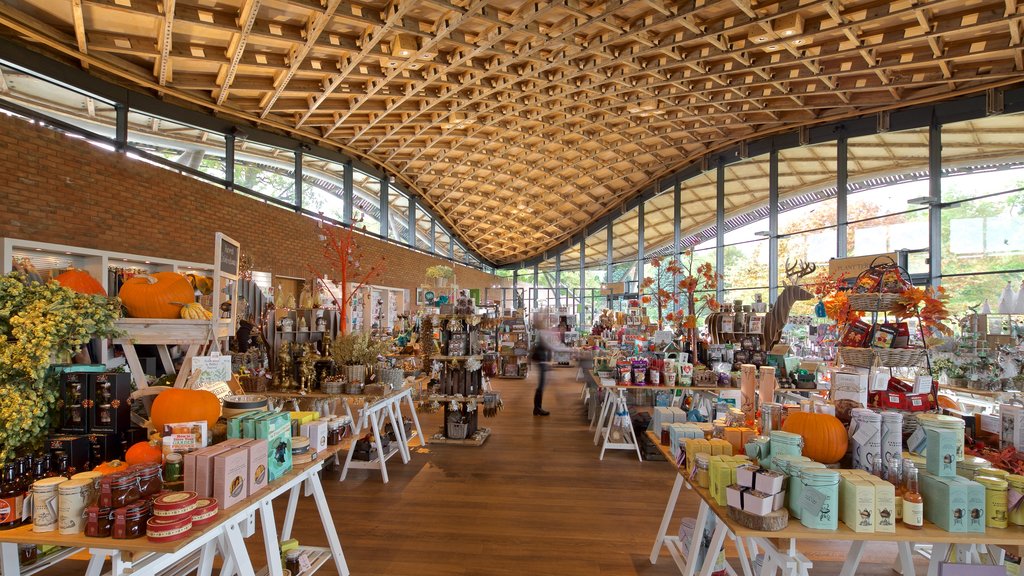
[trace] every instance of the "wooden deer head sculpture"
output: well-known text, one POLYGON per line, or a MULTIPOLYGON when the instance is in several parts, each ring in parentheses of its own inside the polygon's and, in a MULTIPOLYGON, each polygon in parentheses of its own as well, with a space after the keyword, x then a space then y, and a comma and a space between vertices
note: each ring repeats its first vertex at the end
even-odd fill
POLYGON ((786 264, 786 281, 784 289, 778 296, 770 311, 765 317, 762 328, 762 333, 765 351, 770 351, 772 347, 780 341, 783 328, 787 322, 791 308, 796 301, 810 300, 813 296, 799 285, 799 280, 814 273, 817 265, 799 260, 792 264, 787 259, 786 264))

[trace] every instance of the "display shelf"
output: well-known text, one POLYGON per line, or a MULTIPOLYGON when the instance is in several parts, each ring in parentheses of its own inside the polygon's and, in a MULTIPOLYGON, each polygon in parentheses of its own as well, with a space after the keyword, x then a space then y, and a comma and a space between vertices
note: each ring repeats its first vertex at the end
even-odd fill
POLYGON ((432 360, 465 360, 474 359, 483 360, 483 355, 460 355, 456 356, 440 355, 433 355, 429 357, 432 360))
POLYGON ((482 402, 486 399, 484 395, 465 396, 459 395, 430 395, 426 401, 451 402, 449 401, 463 402, 467 402, 471 400, 474 400, 478 402, 482 402))
POLYGON ((430 444, 448 445, 469 446, 477 447, 483 445, 489 437, 491 433, 491 429, 487 428, 478 428, 473 437, 464 439, 452 439, 448 438, 442 433, 435 434, 429 440, 430 444))
MULTIPOLYGON (((330 550, 324 547, 300 546, 297 549, 306 553, 310 563, 310 568, 291 575, 293 576, 310 576, 316 572, 332 558, 330 550)), ((256 571, 256 576, 266 576, 270 573, 268 567, 265 566, 261 569, 256 571)))
POLYGON ((20 576, 30 576, 38 573, 57 564, 62 561, 86 550, 81 547, 67 547, 41 558, 29 565, 22 565, 20 572, 20 576))
POLYGON ((1019 395, 1024 394, 1024 392, 1015 390, 1007 391, 978 390, 969 388, 946 386, 939 386, 939 392, 948 391, 965 394, 969 394, 989 398, 996 398, 1002 395, 1019 395))

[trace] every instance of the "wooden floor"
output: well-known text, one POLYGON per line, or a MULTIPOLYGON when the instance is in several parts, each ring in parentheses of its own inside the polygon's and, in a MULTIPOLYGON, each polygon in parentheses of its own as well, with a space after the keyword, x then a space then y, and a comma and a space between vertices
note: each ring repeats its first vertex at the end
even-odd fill
MULTIPOLYGON (((544 405, 552 414, 548 418, 531 416, 534 380, 494 380, 494 386, 503 392, 505 408, 497 417, 480 420, 494 432, 483 447, 429 446, 415 450, 412 462, 405 466, 397 456, 389 462, 390 484, 382 484, 378 472, 352 470, 344 483, 337 482, 337 471, 325 472, 324 484, 351 572, 355 576, 510 576, 514 575, 591 576, 668 575, 679 574, 666 551, 653 566, 648 557, 674 476, 666 462, 638 462, 633 452, 610 451, 601 462, 584 418, 574 368, 553 369, 544 405)), ((836 574, 849 544, 840 542, 801 550, 815 562, 814 574, 836 574)), ((311 500, 301 500, 295 537, 308 546, 326 544, 311 500)), ((896 546, 884 544, 866 551, 859 574, 890 575, 896 546)), ((673 526, 684 516, 696 516, 695 497, 682 494, 673 526)), ((259 533, 248 542, 256 565, 262 565, 263 549, 259 533)), ((440 425, 440 414, 420 415, 428 436, 440 425)), ((66 563, 67 567, 52 574, 81 574, 85 564, 66 563)), ((334 574, 333 566, 325 566, 321 574, 334 574)), ((283 517, 283 498, 278 504, 278 518, 283 517)))

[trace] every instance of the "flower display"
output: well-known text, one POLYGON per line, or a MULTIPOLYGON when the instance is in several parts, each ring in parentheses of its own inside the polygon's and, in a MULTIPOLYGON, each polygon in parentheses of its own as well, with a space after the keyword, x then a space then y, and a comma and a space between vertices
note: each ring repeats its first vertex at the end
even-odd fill
POLYGON ((50 413, 55 407, 58 393, 55 380, 47 374, 53 358, 70 354, 93 338, 117 335, 114 323, 120 314, 120 300, 103 296, 79 294, 54 282, 27 282, 24 274, 12 273, 0 277, 0 423, 0 463, 11 460, 22 447, 36 448, 47 433, 50 413))
POLYGON ((902 291, 894 313, 900 320, 917 316, 921 323, 923 333, 926 338, 942 335, 952 335, 952 329, 944 323, 950 317, 946 305, 948 298, 943 287, 932 288, 931 286, 920 288, 910 286, 902 291))

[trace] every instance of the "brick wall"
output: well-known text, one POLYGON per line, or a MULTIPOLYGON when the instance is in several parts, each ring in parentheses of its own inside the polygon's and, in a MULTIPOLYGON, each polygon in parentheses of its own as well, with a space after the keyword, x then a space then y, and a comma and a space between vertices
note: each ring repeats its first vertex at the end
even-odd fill
MULTIPOLYGON (((326 269, 313 219, 220 188, 210 184, 157 167, 6 115, 0 115, 0 236, 189 261, 213 262, 213 234, 223 232, 241 243, 243 252, 255 258, 255 269, 293 277, 310 277, 310 268, 326 269)), ((385 273, 374 283, 413 290, 424 281, 425 267, 449 262, 366 236, 359 239, 361 258, 368 265, 386 257, 385 273)), ((469 288, 488 287, 502 282, 496 277, 465 266, 455 266, 459 286, 469 288)))

